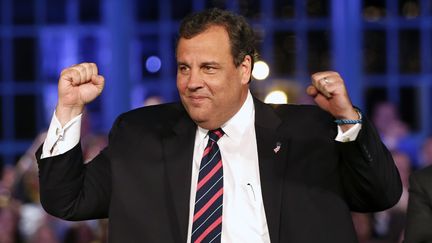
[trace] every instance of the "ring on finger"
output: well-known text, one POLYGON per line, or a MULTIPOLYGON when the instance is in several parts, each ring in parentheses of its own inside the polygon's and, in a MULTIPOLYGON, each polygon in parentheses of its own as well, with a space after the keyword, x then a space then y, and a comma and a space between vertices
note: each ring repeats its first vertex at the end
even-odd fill
POLYGON ((331 83, 331 81, 327 78, 329 77, 325 77, 324 76, 323 81, 325 84, 331 83))

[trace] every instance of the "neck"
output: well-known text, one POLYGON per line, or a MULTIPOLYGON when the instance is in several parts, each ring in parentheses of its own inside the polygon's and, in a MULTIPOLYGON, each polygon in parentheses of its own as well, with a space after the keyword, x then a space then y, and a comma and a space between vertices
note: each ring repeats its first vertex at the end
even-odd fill
POLYGON ((244 104, 245 103, 248 96, 249 91, 247 88, 244 93, 243 91, 240 97, 240 101, 235 103, 239 104, 241 105, 236 105, 238 106, 232 108, 231 111, 226 113, 226 115, 217 120, 215 119, 203 121, 195 121, 196 124, 200 127, 209 130, 213 130, 221 127, 237 114, 244 104))

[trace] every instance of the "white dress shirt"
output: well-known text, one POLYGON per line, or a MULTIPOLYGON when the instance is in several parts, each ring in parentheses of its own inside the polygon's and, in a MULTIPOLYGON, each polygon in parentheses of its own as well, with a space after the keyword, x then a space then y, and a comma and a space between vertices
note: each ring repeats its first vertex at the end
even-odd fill
MULTIPOLYGON (((224 194, 223 201, 222 242, 250 243, 257 242, 270 242, 261 190, 255 129, 255 110, 252 96, 249 91, 246 101, 238 112, 227 122, 221 127, 226 134, 218 142, 223 163, 224 173, 224 194)), ((62 128, 54 113, 42 151, 42 158, 58 155, 67 152, 79 142, 80 136, 81 114, 69 122, 62 128)), ((203 152, 208 140, 207 130, 197 127, 195 139, 190 196, 190 210, 187 243, 190 243, 197 179, 203 152)), ((357 124, 343 134, 339 126, 336 141, 345 142, 355 140, 361 128, 361 124, 357 124)))
MULTIPOLYGON (((270 242, 269 234, 266 220, 261 191, 256 140, 254 123, 255 117, 255 111, 252 97, 249 93, 245 102, 239 111, 227 122, 221 127, 225 133, 217 142, 221 153, 224 175, 224 186, 221 242, 248 242, 265 243, 270 242)), ((197 181, 199 170, 203 152, 208 140, 207 134, 208 130, 198 127, 196 131, 190 197, 190 209, 188 235, 188 243, 190 242, 197 181)))

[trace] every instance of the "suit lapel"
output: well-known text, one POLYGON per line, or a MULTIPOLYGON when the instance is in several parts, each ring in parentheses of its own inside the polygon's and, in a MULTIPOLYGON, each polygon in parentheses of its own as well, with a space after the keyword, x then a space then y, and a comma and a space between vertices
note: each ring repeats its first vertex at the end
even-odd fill
POLYGON ((196 128, 196 125, 190 119, 186 114, 172 127, 171 132, 164 136, 163 143, 164 159, 166 167, 166 171, 168 186, 168 197, 172 197, 169 203, 169 210, 173 210, 173 228, 176 235, 180 242, 186 242, 188 226, 191 179, 192 163, 196 128))
POLYGON ((283 177, 285 173, 287 153, 288 153, 289 142, 286 138, 282 139, 278 130, 281 123, 280 119, 271 107, 255 99, 255 125, 260 175, 263 200, 266 216, 271 242, 279 242, 280 222, 281 208, 283 188, 283 177))

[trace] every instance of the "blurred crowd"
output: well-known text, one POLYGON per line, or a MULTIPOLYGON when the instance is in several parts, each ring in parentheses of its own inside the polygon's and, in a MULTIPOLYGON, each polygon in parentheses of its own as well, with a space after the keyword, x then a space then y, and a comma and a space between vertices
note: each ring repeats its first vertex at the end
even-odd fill
MULTIPOLYGON (((2 175, 0 181, 0 243, 99 243, 103 243, 107 242, 108 221, 106 219, 77 222, 72 222, 59 219, 49 215, 42 208, 39 197, 38 170, 35 153, 45 139, 47 133, 40 133, 30 148, 21 157, 14 166, 3 166, 2 175)), ((107 136, 104 134, 97 134, 92 131, 89 116, 86 112, 83 116, 81 142, 85 161, 89 161, 98 154, 101 149, 107 144, 107 136)))
MULTIPOLYGON (((38 184, 38 170, 34 154, 45 138, 45 133, 41 133, 35 140, 33 144, 14 166, 4 166, 0 181, 0 243, 18 243, 22 242, 37 243, 85 243, 89 242, 96 243, 107 242, 108 219, 77 222, 71 222, 58 219, 47 214, 40 206, 38 184)), ((401 120, 395 105, 387 102, 383 102, 375 105, 371 114, 371 118, 378 130, 384 142, 392 153, 394 159, 401 176, 403 187, 403 193, 399 202, 392 208, 382 212, 372 214, 358 213, 352 213, 353 221, 360 243, 385 243, 402 242, 405 224, 405 220, 408 198, 408 179, 411 172, 432 164, 432 137, 421 138, 414 136, 407 124, 401 120)), ((96 134, 92 131, 89 117, 84 113, 81 141, 86 161, 91 160, 107 144, 107 136, 103 134, 96 134)))
POLYGON ((391 152, 400 174, 403 187, 402 195, 399 201, 394 207, 382 212, 372 214, 352 213, 353 221, 358 235, 359 243, 398 243, 403 241, 407 207, 409 195, 408 191, 409 187, 409 177, 412 171, 417 170, 432 165, 432 136, 422 137, 414 134, 410 129, 409 125, 401 120, 397 107, 393 104, 388 102, 382 102, 375 105, 371 115, 372 120, 381 136, 382 140, 391 152))

